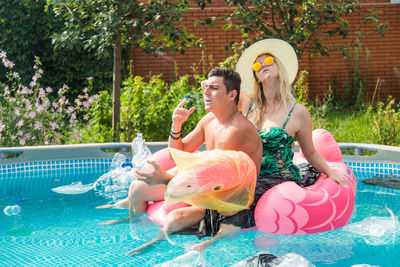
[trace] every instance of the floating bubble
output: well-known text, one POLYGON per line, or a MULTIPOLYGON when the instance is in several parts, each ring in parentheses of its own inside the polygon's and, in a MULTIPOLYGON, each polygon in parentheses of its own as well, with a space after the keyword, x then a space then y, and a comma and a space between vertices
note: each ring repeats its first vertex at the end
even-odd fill
POLYGON ((21 207, 18 205, 14 205, 12 206, 6 206, 3 211, 4 211, 4 213, 8 216, 13 216, 18 215, 21 211, 21 207))

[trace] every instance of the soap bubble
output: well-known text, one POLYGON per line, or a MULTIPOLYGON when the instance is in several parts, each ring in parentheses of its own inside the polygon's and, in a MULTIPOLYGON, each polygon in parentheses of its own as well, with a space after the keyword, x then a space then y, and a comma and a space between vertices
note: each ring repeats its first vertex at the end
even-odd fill
POLYGON ((3 211, 4 211, 4 213, 8 216, 13 216, 18 215, 21 211, 21 207, 19 205, 15 205, 13 206, 6 206, 3 211))

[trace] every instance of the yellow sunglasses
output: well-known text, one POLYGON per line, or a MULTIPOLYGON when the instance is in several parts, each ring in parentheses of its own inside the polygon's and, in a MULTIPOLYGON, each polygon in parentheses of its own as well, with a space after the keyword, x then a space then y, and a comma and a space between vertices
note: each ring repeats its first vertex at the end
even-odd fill
MULTIPOLYGON (((273 57, 270 56, 265 58, 264 63, 268 66, 272 65, 274 62, 274 61, 273 57)), ((252 69, 255 71, 259 71, 261 69, 262 65, 260 62, 257 62, 253 64, 252 69)))

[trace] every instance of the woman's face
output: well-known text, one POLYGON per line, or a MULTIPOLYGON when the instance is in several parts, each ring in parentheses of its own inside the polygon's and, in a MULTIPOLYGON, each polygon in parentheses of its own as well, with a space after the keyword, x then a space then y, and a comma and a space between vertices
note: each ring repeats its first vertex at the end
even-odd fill
POLYGON ((258 57, 254 63, 260 63, 260 65, 258 65, 259 69, 257 67, 253 67, 257 81, 259 82, 263 82, 274 79, 277 79, 279 75, 277 62, 276 63, 274 58, 270 55, 262 55, 258 57), (257 69, 259 70, 254 70, 257 69))

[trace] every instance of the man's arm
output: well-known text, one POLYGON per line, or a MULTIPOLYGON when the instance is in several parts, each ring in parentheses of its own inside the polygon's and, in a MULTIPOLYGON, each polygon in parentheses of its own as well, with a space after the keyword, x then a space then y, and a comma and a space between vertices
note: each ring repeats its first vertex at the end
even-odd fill
POLYGON ((194 106, 189 109, 185 109, 184 106, 187 101, 184 99, 179 102, 179 103, 174 110, 172 116, 172 122, 171 129, 168 141, 168 146, 171 147, 181 150, 184 150, 185 145, 182 139, 182 125, 195 110, 194 106))
MULTIPOLYGON (((200 121, 194 130, 188 134, 185 138, 181 139, 181 130, 183 124, 192 113, 196 109, 192 108, 188 110, 183 108, 183 106, 186 102, 185 98, 179 103, 175 109, 172 117, 173 121, 169 138, 169 147, 179 149, 188 152, 193 152, 197 149, 203 144, 205 139, 204 134, 204 126, 207 120, 207 115, 203 118, 200 121)), ((135 175, 137 179, 145 182, 150 185, 167 184, 174 177, 174 173, 168 172, 163 171, 155 161, 149 160, 147 162, 153 166, 153 171, 143 171, 135 170, 135 175)))
POLYGON ((194 106, 189 109, 186 109, 183 107, 186 102, 184 98, 177 106, 174 110, 172 117, 172 124, 168 142, 168 146, 177 149, 188 152, 193 152, 197 149, 203 144, 205 139, 204 134, 204 118, 202 118, 193 131, 189 133, 186 137, 182 139, 182 125, 195 110, 194 106))

